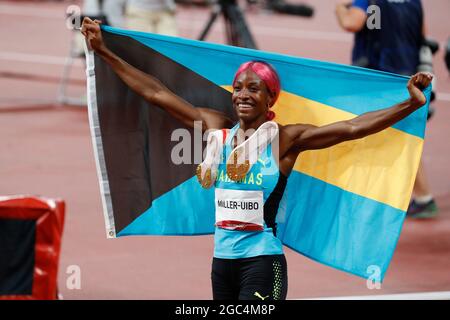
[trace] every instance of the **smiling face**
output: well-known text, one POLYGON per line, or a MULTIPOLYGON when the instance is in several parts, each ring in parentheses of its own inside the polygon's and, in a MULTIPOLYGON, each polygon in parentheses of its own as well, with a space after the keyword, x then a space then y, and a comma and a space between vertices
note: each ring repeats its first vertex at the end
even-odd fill
POLYGON ((248 69, 241 73, 236 79, 233 86, 232 103, 238 117, 245 122, 252 122, 261 119, 265 119, 268 110, 272 100, 268 90, 264 81, 259 78, 257 74, 250 69, 248 69))

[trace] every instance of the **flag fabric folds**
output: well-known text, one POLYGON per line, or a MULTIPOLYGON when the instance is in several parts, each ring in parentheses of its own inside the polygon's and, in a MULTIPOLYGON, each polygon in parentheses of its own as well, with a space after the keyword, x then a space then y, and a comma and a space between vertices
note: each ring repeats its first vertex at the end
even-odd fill
MULTIPOLYGON (((310 258, 335 268, 366 278, 375 270, 379 270, 379 278, 383 280, 402 228, 422 150, 428 104, 392 127, 366 138, 347 142, 322 150, 304 152, 300 155, 290 176, 277 218, 278 236, 285 245, 310 258)), ((195 178, 195 168, 200 161, 204 144, 201 133, 188 128, 160 108, 151 105, 128 88, 105 62, 91 51, 87 52, 88 100, 90 123, 108 237, 136 235, 200 235, 214 233, 214 189, 203 190, 195 178), (189 132, 192 139, 184 142, 191 146, 192 154, 182 153, 183 163, 174 163, 172 154, 177 152, 182 134, 189 132)), ((260 51, 159 35, 129 31, 102 26, 103 36, 107 46, 120 57, 137 68, 156 77, 176 94, 198 107, 210 108, 223 112, 236 121, 231 102, 231 83, 239 64, 251 60, 261 60, 271 63, 280 75, 282 90, 280 97, 274 108, 277 117, 273 120, 283 125, 293 123, 307 123, 319 126, 354 117, 363 113, 389 107, 408 98, 407 77, 365 69, 260 51)), ((424 91, 429 99, 431 86, 424 91)))

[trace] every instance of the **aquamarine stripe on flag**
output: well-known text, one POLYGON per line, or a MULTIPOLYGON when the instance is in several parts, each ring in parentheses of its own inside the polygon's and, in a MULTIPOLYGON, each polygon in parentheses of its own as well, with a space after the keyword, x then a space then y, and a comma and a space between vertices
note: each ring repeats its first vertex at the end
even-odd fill
MULTIPOLYGON (((338 269, 366 278, 370 275, 371 266, 379 267, 381 280, 383 279, 395 248, 405 216, 405 212, 382 203, 357 195, 293 170, 289 178, 286 193, 286 212, 282 212, 278 218, 278 236, 286 246, 312 259, 338 269), (384 237, 380 237, 380 230, 383 230, 384 237)), ((116 236, 143 235, 201 235, 214 233, 214 193, 212 189, 206 190, 200 188, 195 176, 152 202, 152 207, 143 213, 116 236)))
POLYGON ((117 234, 118 237, 132 235, 196 235, 213 234, 215 221, 214 190, 210 189, 206 190, 202 188, 198 182, 196 177, 193 177, 153 201, 152 206, 125 228, 117 234))
POLYGON ((379 268, 381 281, 383 279, 397 243, 405 216, 405 212, 387 205, 344 190, 315 178, 293 171, 290 176, 285 194, 286 198, 286 212, 281 213, 278 223, 279 237, 284 244, 310 258, 338 269, 367 278, 371 275, 371 267, 379 268))
MULTIPOLYGON (((280 76, 283 90, 357 115, 367 112, 389 107, 408 98, 408 93, 406 89, 407 77, 389 73, 344 65, 255 50, 174 37, 125 30, 104 26, 105 31, 130 37, 176 61, 218 85, 230 85, 235 72, 241 63, 251 60, 258 59, 270 62, 277 70, 280 76)), ((423 138, 425 133, 425 124, 421 120, 427 113, 428 107, 423 107, 393 126, 393 127, 413 135, 423 138)), ((431 86, 425 92, 428 97, 431 92, 431 86)))

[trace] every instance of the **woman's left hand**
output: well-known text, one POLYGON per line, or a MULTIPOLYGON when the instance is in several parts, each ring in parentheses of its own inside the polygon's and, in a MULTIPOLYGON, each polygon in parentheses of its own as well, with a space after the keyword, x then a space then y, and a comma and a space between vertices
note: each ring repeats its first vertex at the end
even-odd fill
POLYGON ((408 82, 407 86, 412 104, 417 107, 420 107, 426 104, 427 101, 425 96, 422 91, 424 89, 429 86, 433 78, 432 74, 424 72, 419 72, 411 77, 408 82))

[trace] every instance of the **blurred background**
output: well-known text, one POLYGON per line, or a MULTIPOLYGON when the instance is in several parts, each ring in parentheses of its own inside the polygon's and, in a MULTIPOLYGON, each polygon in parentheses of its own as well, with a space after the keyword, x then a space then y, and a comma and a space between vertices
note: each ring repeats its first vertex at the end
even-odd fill
MULTIPOLYGON (((84 63, 75 29, 77 12, 92 16, 106 15, 108 23, 126 28, 146 28, 140 21, 149 17, 139 17, 140 7, 144 1, 104 0, 101 7, 96 1, 18 1, 0 1, 0 195, 27 194, 63 199, 66 205, 65 220, 57 280, 59 297, 66 299, 211 299, 210 271, 213 248, 213 236, 187 237, 130 237, 107 240, 85 102, 86 86, 84 72, 84 63), (73 275, 79 276, 75 286, 73 275)), ((286 248, 289 284, 288 299, 432 292, 450 292, 450 167, 450 149, 447 144, 450 133, 450 77, 445 61, 450 33, 450 2, 446 0, 422 0, 427 36, 434 39, 439 48, 431 59, 436 80, 434 114, 428 123, 423 158, 427 181, 438 210, 430 219, 406 219, 397 249, 381 289, 369 289, 364 280, 314 262, 286 248)), ((341 27, 336 16, 337 4, 342 1, 318 0, 263 1, 259 0, 213 3, 200 0, 163 1, 146 7, 150 12, 156 8, 166 13, 165 32, 192 39, 203 37, 206 41, 251 46, 267 51, 350 65, 354 35, 341 27), (227 37, 227 27, 236 31, 241 37, 227 37), (208 30, 208 21, 213 22, 208 30)))

